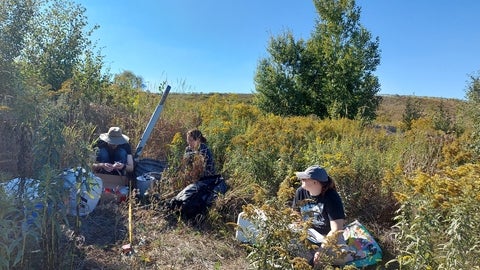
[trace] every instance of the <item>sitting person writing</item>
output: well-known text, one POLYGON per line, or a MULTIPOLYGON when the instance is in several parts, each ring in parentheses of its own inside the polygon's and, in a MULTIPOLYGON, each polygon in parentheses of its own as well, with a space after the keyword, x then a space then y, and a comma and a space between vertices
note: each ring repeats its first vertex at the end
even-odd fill
POLYGON ((124 175, 128 172, 133 172, 133 161, 132 150, 129 141, 129 137, 123 134, 121 129, 118 127, 111 127, 107 133, 101 133, 94 146, 97 150, 96 163, 93 164, 92 169, 94 172, 99 173, 119 175, 124 175))

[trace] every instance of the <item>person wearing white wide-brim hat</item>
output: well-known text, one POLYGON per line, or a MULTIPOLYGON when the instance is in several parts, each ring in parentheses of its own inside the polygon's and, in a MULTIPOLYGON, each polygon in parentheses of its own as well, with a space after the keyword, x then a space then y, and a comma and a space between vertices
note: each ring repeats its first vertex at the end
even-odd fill
POLYGON ((100 134, 96 144, 97 150, 96 163, 93 164, 92 169, 96 172, 100 173, 124 175, 127 172, 133 172, 133 158, 131 146, 129 142, 129 137, 123 134, 120 127, 110 127, 107 133, 100 134))

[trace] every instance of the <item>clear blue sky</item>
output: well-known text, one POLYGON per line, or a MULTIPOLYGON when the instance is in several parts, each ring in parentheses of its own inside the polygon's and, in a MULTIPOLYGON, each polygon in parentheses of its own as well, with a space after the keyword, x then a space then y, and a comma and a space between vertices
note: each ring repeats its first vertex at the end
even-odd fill
MULTIPOLYGON (((91 0, 78 0, 87 9, 88 23, 100 25, 93 37, 101 48, 111 73, 115 74, 128 70, 144 78, 150 91, 156 89, 161 82, 166 80, 175 92, 200 92, 251 93, 255 92, 253 79, 259 59, 267 56, 266 48, 270 37, 279 35, 287 29, 292 31, 296 38, 308 39, 314 28, 317 15, 312 0, 207 0, 201 1, 121 0, 113 1, 91 0)), ((464 99, 469 76, 480 71, 480 29, 479 24, 480 0, 357 0, 356 4, 361 7, 361 22, 372 34, 380 38, 381 62, 376 72, 381 84, 380 94, 392 94, 454 98, 464 99)))

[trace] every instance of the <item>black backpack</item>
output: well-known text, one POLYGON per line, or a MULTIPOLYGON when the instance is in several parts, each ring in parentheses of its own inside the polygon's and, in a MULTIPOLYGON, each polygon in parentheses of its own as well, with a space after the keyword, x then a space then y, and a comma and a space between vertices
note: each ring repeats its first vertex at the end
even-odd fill
POLYGON ((169 205, 170 208, 179 212, 182 218, 189 219, 195 218, 196 216, 205 214, 207 209, 211 206, 219 194, 225 194, 227 187, 224 178, 220 175, 209 176, 204 177, 194 183, 191 184, 186 187, 170 200, 169 205))

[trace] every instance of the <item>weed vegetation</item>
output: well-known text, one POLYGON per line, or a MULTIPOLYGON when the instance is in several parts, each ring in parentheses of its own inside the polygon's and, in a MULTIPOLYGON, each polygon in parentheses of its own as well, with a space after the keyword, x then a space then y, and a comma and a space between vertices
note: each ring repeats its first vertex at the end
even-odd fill
MULTIPOLYGON (((480 223, 480 168, 477 155, 471 148, 472 122, 462 100, 393 96, 384 96, 375 121, 339 119, 320 119, 316 117, 283 117, 261 113, 253 103, 253 96, 228 94, 189 94, 171 93, 141 157, 165 161, 168 165, 160 180, 155 182, 149 201, 135 200, 133 191, 129 200, 119 203, 102 199, 92 213, 86 216, 68 216, 61 205, 65 197, 62 180, 58 176, 65 168, 78 167, 88 168, 94 159, 90 143, 111 126, 120 126, 131 139, 132 148, 136 146, 160 98, 159 94, 140 91, 121 93, 122 89, 111 90, 110 102, 75 97, 68 89, 54 96, 38 97, 1 110, 0 176, 3 183, 17 177, 24 179, 39 179, 33 198, 26 188, 20 195, 0 194, 0 269, 311 269, 292 247, 292 240, 306 238, 287 228, 295 218, 289 207, 295 188, 301 185, 293 174, 315 163, 325 167, 336 183, 345 205, 348 222, 358 220, 367 227, 383 249, 383 260, 368 269, 479 269, 480 223), (198 127, 204 134, 214 155, 218 170, 227 181, 229 188, 226 194, 220 196, 205 216, 186 222, 165 208, 165 202, 189 183, 180 163, 186 144, 185 131, 198 127), (235 238, 236 220, 240 212, 253 213, 259 207, 269 217, 254 245, 240 244, 235 238), (121 248, 130 243, 132 250, 121 248)), ((334 269, 325 257, 322 261, 322 269, 334 269)))

